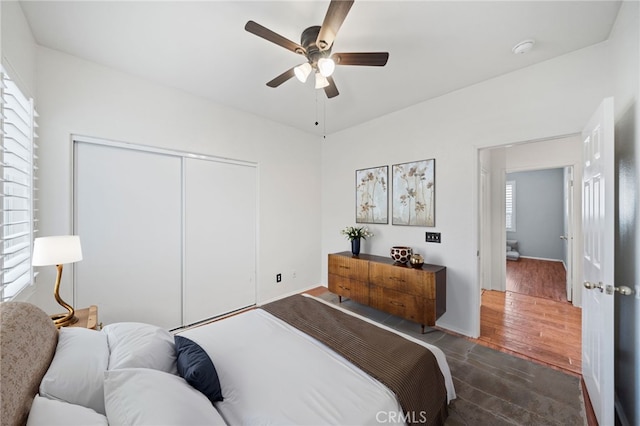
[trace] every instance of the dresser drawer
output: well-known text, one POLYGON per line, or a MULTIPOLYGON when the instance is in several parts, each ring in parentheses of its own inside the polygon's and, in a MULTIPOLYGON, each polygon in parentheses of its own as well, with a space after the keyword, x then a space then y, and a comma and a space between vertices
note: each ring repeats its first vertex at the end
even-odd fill
POLYGON ((328 274, 328 287, 329 291, 342 297, 348 298, 359 303, 365 304, 369 304, 369 288, 368 283, 344 277, 334 274, 328 274))
POLYGON ((380 286, 401 292, 415 295, 431 299, 435 298, 435 277, 433 273, 419 269, 407 267, 377 263, 370 263, 370 281, 380 286))
POLYGON ((350 257, 330 254, 328 258, 328 273, 351 279, 357 279, 363 281, 368 281, 369 277, 369 262, 361 259, 350 257))
POLYGON ((393 290, 388 288, 376 286, 370 286, 370 306, 400 317, 425 325, 424 303, 424 299, 421 297, 393 290))

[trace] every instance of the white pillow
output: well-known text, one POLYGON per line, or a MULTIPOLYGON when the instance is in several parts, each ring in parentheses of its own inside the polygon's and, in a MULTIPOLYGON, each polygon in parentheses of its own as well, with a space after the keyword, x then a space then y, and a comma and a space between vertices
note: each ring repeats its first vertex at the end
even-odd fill
POLYGON ((50 399, 36 395, 30 410, 27 422, 27 426, 108 426, 107 418, 103 415, 96 412, 92 409, 61 401, 50 399))
POLYGON ((167 372, 173 374, 177 374, 175 346, 173 334, 159 327, 148 324, 132 322, 121 322, 105 326, 102 331, 107 335, 110 352, 108 370, 124 368, 148 368, 167 372))
POLYGON ((151 426, 162 425, 222 425, 226 424, 212 403, 200 392, 192 387, 181 377, 156 370, 141 368, 124 369, 112 370, 105 372, 105 402, 107 417, 111 425, 147 425, 151 426))
POLYGON ((43 396, 90 408, 99 413, 105 414, 103 385, 104 373, 107 368, 109 360, 109 350, 106 335, 100 332, 78 327, 60 328, 56 351, 49 367, 40 384, 39 393, 43 396))

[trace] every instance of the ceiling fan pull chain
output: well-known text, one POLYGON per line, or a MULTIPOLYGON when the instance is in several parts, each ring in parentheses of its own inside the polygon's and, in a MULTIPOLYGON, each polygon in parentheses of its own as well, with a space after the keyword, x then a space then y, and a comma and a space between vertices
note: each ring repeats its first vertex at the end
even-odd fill
POLYGON ((318 118, 318 91, 316 90, 314 90, 315 94, 315 124, 317 127, 319 123, 318 118))
POLYGON ((326 101, 323 100, 323 138, 326 139, 326 101))

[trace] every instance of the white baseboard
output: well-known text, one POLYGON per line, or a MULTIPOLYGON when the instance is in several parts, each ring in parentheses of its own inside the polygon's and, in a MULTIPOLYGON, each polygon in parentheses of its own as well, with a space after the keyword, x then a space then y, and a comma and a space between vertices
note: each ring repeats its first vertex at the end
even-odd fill
POLYGON ((548 261, 556 262, 560 262, 564 263, 562 260, 558 259, 553 259, 537 257, 529 256, 524 256, 522 255, 519 257, 524 258, 537 260, 548 261))
POLYGON ((318 284, 305 288, 291 291, 286 293, 266 300, 260 301, 257 302, 257 306, 263 305, 278 300, 297 294, 300 294, 312 289, 323 286, 326 287, 326 286, 322 284, 318 284))

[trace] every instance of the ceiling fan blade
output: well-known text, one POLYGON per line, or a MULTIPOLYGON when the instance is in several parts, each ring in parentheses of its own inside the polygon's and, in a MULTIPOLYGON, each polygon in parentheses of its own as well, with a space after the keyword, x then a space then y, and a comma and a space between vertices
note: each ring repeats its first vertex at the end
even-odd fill
POLYGON ((306 52, 305 49, 300 45, 278 34, 255 22, 250 20, 245 26, 245 30, 264 39, 291 51, 305 56, 306 52))
POLYGON ((276 77, 270 81, 265 84, 270 87, 275 88, 295 76, 294 69, 295 67, 286 71, 280 75, 276 77))
POLYGON ((338 95, 339 93, 334 81, 332 77, 330 75, 327 79, 329 83, 329 85, 324 88, 325 93, 327 97, 328 98, 332 98, 338 95))
POLYGON ((317 47, 321 50, 327 50, 333 45, 336 35, 354 2, 354 0, 332 0, 329 6, 317 38, 316 43, 317 47))
POLYGON ((363 52, 359 53, 336 53, 331 56, 336 65, 349 65, 372 66, 382 66, 386 65, 389 56, 389 52, 363 52))

